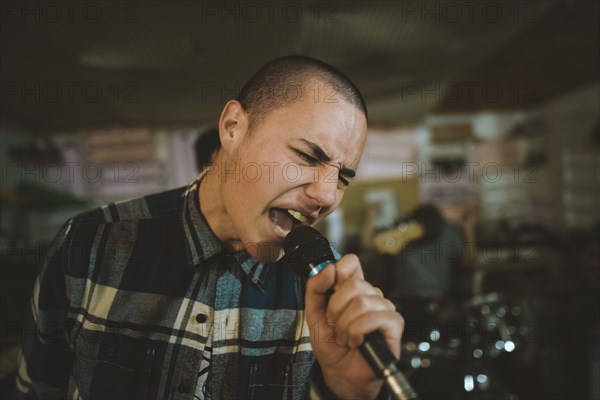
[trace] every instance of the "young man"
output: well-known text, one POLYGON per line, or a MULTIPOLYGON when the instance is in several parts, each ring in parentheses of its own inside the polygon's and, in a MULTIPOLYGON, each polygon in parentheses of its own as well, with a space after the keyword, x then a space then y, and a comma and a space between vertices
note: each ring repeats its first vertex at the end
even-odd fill
POLYGON ((225 104, 219 122, 220 146, 213 165, 189 187, 103 207, 84 213, 67 222, 55 240, 47 262, 42 268, 33 293, 31 326, 26 327, 17 384, 19 390, 33 397, 104 398, 303 398, 310 396, 349 398, 376 398, 382 386, 360 354, 358 347, 366 333, 381 330, 394 354, 398 357, 403 321, 390 302, 382 297, 381 291, 364 280, 358 258, 348 254, 306 283, 281 261, 283 238, 295 225, 319 223, 340 204, 345 189, 357 169, 364 146, 366 131, 366 107, 358 90, 343 74, 323 62, 304 57, 283 57, 264 65, 243 88, 238 98, 225 104))

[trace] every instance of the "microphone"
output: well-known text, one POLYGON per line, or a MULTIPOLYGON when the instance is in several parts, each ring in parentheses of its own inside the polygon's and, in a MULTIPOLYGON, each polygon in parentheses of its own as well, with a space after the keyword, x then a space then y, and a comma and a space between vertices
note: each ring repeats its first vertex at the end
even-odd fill
MULTIPOLYGON (((336 261, 327 239, 314 228, 307 226, 299 226, 291 231, 284 240, 283 247, 286 259, 295 272, 306 279, 310 278, 318 274, 328 265, 336 261)), ((402 400, 417 399, 418 397, 415 391, 399 369, 397 361, 387 344, 382 334, 378 330, 365 335, 364 340, 360 347, 360 351, 378 377, 385 379, 386 384, 394 398, 402 400)))

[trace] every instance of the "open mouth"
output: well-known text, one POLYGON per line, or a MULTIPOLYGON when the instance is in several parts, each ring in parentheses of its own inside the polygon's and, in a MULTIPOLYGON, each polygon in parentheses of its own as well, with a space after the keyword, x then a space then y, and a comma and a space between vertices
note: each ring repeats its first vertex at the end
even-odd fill
POLYGON ((284 237, 294 228, 300 225, 306 224, 308 218, 298 211, 297 210, 289 209, 271 208, 269 211, 269 217, 274 226, 276 232, 280 237, 284 237))

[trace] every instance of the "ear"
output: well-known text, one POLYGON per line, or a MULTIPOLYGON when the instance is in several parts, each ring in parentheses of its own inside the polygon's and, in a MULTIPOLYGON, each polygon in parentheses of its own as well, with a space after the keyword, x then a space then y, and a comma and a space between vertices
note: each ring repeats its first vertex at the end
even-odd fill
POLYGON ((241 143, 247 132, 248 124, 248 117, 242 105, 237 100, 229 100, 224 107, 219 120, 219 135, 222 149, 229 153, 233 153, 234 149, 241 143))

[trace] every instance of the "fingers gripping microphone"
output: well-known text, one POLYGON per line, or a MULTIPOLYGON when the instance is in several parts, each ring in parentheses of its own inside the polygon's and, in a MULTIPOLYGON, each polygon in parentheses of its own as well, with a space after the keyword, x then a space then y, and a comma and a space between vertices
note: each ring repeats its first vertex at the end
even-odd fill
MULTIPOLYGON (((283 245, 286 258, 296 273, 307 279, 316 275, 328 265, 336 261, 327 239, 316 230, 308 226, 301 226, 292 230, 285 239, 283 245)), ((390 391, 396 399, 406 400, 419 398, 416 393, 404 376, 398 369, 397 361, 388 346, 382 334, 377 330, 366 335, 360 347, 360 351, 378 376, 384 379, 390 391)))

